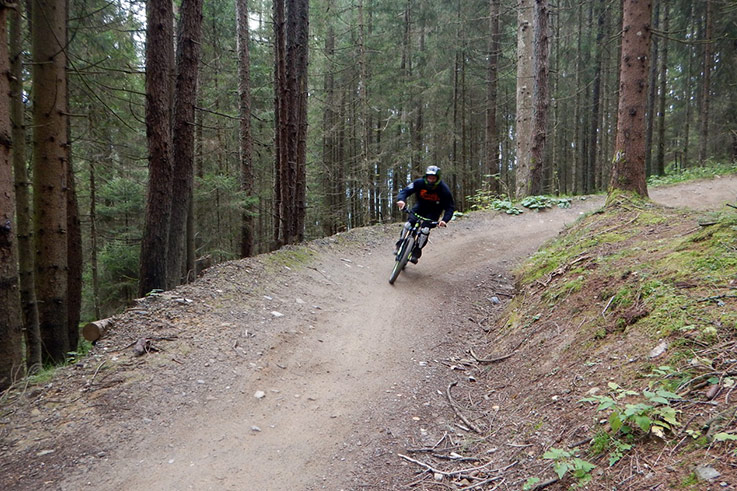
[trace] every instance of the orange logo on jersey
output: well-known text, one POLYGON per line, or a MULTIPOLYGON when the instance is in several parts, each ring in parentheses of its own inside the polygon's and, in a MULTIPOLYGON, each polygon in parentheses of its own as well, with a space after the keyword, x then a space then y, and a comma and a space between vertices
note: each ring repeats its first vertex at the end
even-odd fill
POLYGON ((437 192, 428 190, 426 189, 422 189, 419 194, 422 199, 430 201, 439 202, 440 198, 437 192))

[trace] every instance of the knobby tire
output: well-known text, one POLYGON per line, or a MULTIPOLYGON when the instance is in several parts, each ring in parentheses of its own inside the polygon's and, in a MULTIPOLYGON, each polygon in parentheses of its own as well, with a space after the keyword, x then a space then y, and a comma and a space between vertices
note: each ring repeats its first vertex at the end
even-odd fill
POLYGON ((389 281, 390 284, 394 284, 395 281, 408 262, 414 245, 414 237, 406 237, 404 240, 397 253, 394 266, 389 281))

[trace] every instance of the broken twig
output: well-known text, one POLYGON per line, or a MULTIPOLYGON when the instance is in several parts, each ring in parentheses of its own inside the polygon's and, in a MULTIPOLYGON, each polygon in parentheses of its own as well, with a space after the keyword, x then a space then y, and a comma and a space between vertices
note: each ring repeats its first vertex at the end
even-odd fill
POLYGON ((448 401, 457 416, 471 429, 475 432, 480 434, 483 432, 479 428, 467 419, 460 410, 457 405, 453 400, 451 394, 451 388, 457 384, 457 382, 453 382, 446 388, 446 394, 448 401))
POLYGON ((492 363, 502 361, 511 357, 515 354, 512 353, 498 357, 492 358, 481 358, 477 355, 475 353, 471 347, 470 352, 471 356, 479 363, 492 363))

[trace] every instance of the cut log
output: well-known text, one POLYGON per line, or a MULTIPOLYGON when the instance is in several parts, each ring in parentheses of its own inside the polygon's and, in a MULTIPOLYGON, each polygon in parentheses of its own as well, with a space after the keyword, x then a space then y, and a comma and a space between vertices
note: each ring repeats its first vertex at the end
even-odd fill
POLYGON ((106 319, 99 320, 86 324, 82 329, 82 334, 85 339, 91 342, 95 342, 104 336, 107 331, 114 325, 114 318, 108 318, 106 319))

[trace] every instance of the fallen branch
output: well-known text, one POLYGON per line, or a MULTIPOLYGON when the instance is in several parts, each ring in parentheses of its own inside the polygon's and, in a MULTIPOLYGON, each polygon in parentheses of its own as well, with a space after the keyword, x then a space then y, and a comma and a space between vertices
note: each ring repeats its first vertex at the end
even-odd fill
POLYGON ((712 296, 704 298, 697 300, 699 302, 704 302, 715 301, 727 298, 737 298, 737 295, 730 295, 724 294, 726 295, 720 295, 712 296))
MULTIPOLYGON (((400 457, 408 461, 416 464, 435 474, 439 474, 448 477, 456 476, 466 474, 483 469, 489 466, 494 461, 490 461, 483 465, 449 472, 437 469, 428 464, 411 458, 402 454, 396 454, 400 457)), ((509 468, 519 463, 516 461, 511 464, 503 468, 490 471, 491 472, 500 472, 509 468)))
POLYGON ((610 306, 612 302, 616 297, 616 295, 613 295, 609 300, 606 306, 602 312, 602 314, 601 312, 602 317, 606 318, 605 316, 606 312, 610 306))
POLYGON ((472 357, 479 363, 492 363, 502 361, 511 357, 515 354, 512 353, 498 357, 487 359, 489 358, 481 358, 477 355, 475 353, 472 348, 469 350, 472 357))
POLYGON ((321 271, 314 267, 308 267, 308 269, 311 269, 316 271, 322 275, 329 283, 334 284, 330 278, 321 271))
POLYGON ((460 410, 457 405, 453 400, 451 394, 451 388, 457 384, 457 382, 453 382, 446 388, 446 395, 449 403, 457 416, 470 428, 475 432, 480 434, 482 433, 481 429, 480 429, 467 419, 460 410))
POLYGON ((537 484, 535 487, 531 488, 532 490, 533 491, 537 491, 541 490, 558 482, 559 482, 559 478, 553 478, 546 481, 537 484))
POLYGON ((87 384, 91 386, 94 382, 95 379, 97 375, 101 369, 107 362, 107 360, 104 360, 103 362, 99 364, 92 377, 87 384))

